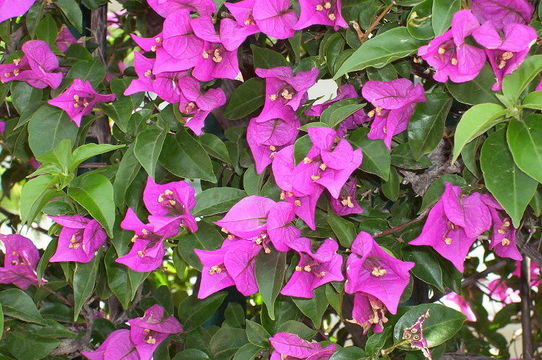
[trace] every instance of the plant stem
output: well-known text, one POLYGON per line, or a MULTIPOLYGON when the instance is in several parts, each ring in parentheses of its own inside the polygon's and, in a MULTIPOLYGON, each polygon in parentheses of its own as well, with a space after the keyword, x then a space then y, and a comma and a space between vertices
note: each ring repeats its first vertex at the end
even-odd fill
POLYGON ((359 39, 361 43, 364 43, 368 38, 370 34, 376 27, 380 22, 384 16, 388 13, 395 4, 395 1, 392 1, 391 3, 387 5, 385 9, 378 15, 378 17, 374 19, 361 38, 359 39))

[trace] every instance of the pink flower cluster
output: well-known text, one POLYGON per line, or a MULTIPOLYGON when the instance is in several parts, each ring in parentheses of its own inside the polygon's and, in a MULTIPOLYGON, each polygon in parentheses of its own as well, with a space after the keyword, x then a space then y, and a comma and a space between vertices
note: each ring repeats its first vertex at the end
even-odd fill
POLYGON ((472 10, 462 10, 454 14, 450 30, 432 40, 427 46, 422 46, 417 53, 435 69, 434 79, 445 83, 448 79, 454 82, 466 82, 474 79, 482 70, 487 58, 495 74, 497 80, 492 89, 496 91, 501 90, 503 77, 513 72, 523 61, 537 38, 537 31, 528 25, 534 10, 533 6, 526 0, 508 1, 506 6, 498 6, 491 1, 485 0, 472 1, 472 10), (471 44, 470 35, 482 48, 471 44))
POLYGON ((177 319, 172 316, 168 317, 163 307, 159 305, 154 305, 147 309, 142 317, 131 319, 127 322, 130 326, 130 330, 124 329, 116 330, 109 334, 107 338, 95 351, 89 352, 83 351, 82 355, 91 360, 151 360, 156 349, 170 334, 176 334, 182 332, 183 328, 177 319))
POLYGON ((133 210, 129 208, 121 224, 121 228, 136 233, 131 240, 133 244, 129 252, 125 255, 118 258, 116 262, 123 264, 136 272, 148 272, 157 269, 162 263, 165 252, 165 240, 178 234, 180 228, 185 228, 191 232, 197 231, 198 227, 194 218, 190 212, 196 205, 194 189, 188 183, 181 181, 164 184, 156 184, 149 176, 143 195, 143 201, 149 214, 147 225, 141 222, 133 210))
MULTIPOLYGON (((284 252, 291 250, 298 254, 299 259, 290 278, 281 291, 282 295, 305 298, 313 298, 315 289, 329 282, 344 280, 342 256, 337 253, 339 246, 334 239, 326 239, 313 250, 313 241, 301 236, 300 230, 291 223, 295 220, 295 204, 288 202, 278 202, 259 196, 250 196, 235 204, 223 218, 215 223, 229 235, 218 250, 194 250, 202 263, 202 277, 198 297, 203 298, 229 286, 235 286, 243 295, 248 296, 258 292, 258 286, 255 275, 255 258, 262 250, 267 255, 274 250, 284 252)), ((369 234, 361 232, 352 245, 352 253, 348 258, 346 270, 347 279, 345 287, 346 292, 354 295, 353 322, 363 327, 365 334, 373 324, 376 332, 382 331, 382 324, 387 321, 385 311, 396 313, 400 297, 411 278, 408 273, 415 263, 401 261, 393 257, 380 247, 369 234)))
POLYGON ((448 260, 456 267, 458 271, 463 272, 465 259, 472 245, 482 233, 492 229, 490 248, 499 256, 519 260, 523 259, 516 246, 516 229, 512 226, 511 221, 498 202, 490 194, 473 193, 467 196, 461 195, 461 188, 450 183, 445 183, 445 190, 440 199, 431 209, 421 234, 417 238, 410 242, 411 245, 424 245, 433 247, 439 254, 448 260))

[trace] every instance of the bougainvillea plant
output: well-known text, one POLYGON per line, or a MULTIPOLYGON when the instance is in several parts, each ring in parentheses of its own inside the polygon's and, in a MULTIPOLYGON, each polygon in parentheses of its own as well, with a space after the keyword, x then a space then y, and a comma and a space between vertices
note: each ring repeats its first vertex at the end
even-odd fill
POLYGON ((8 360, 72 359, 111 360, 231 360, 538 359, 542 357, 542 253, 542 79, 542 47, 537 35, 542 31, 542 2, 529 0, 73 0, 0 0, 0 248, 4 263, 0 270, 0 358, 8 360))

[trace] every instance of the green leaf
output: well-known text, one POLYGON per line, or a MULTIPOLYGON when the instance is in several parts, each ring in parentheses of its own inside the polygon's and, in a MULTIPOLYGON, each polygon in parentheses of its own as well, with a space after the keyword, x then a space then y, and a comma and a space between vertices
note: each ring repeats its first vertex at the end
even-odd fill
POLYGON ((542 182, 542 116, 537 114, 532 114, 522 121, 512 118, 509 124, 507 132, 507 141, 516 165, 525 173, 539 182, 542 182))
POLYGON ((345 104, 340 101, 333 104, 323 111, 320 117, 320 121, 332 127, 336 126, 344 120, 364 107, 365 107, 365 104, 345 104))
POLYGON ((51 188, 56 183, 56 179, 52 176, 48 175, 43 175, 32 179, 25 183, 21 191, 20 213, 22 222, 26 224, 31 223, 44 206, 54 197, 59 195, 59 192, 51 188))
POLYGON ((407 21, 407 30, 414 38, 422 40, 428 40, 434 38, 434 32, 432 24, 432 14, 433 0, 425 0, 414 7, 409 14, 407 21))
POLYGON ((119 149, 124 147, 126 145, 121 145, 99 144, 90 143, 81 146, 77 148, 73 151, 73 157, 71 167, 73 169, 77 168, 81 163, 90 158, 95 156, 119 149))
POLYGON ((269 343, 268 338, 272 336, 263 327, 263 326, 253 321, 246 319, 246 335, 248 340, 251 344, 261 347, 259 348, 267 347, 269 343))
POLYGON ((224 113, 224 118, 231 120, 238 120, 254 112, 264 104, 265 96, 265 83, 263 79, 257 78, 251 78, 242 84, 234 90, 230 97, 224 113))
POLYGON ((159 162, 169 171, 173 174, 180 177, 192 179, 200 179, 216 183, 217 180, 213 172, 213 167, 210 158, 202 146, 185 130, 180 128, 175 136, 168 134, 165 141, 162 151, 159 158, 159 162))
POLYGON ((44 325, 44 320, 31 297, 23 291, 17 288, 11 288, 0 292, 0 302, 4 315, 10 317, 26 322, 40 324, 44 325))
POLYGON ((391 167, 390 174, 388 181, 384 182, 381 187, 383 193, 386 197, 392 201, 396 201, 398 199, 400 190, 400 186, 402 179, 402 177, 397 171, 394 167, 391 167))
POLYGON ((4 314, 2 306, 0 304, 0 339, 2 338, 4 330, 4 314))
POLYGON ((260 293, 267 308, 269 316, 273 321, 275 318, 275 314, 274 309, 275 301, 282 287, 286 271, 286 253, 285 253, 275 251, 267 255, 265 252, 260 252, 256 259, 255 274, 260 293))
POLYGON ((73 181, 68 190, 68 195, 88 211, 90 215, 100 223, 105 229, 109 236, 112 236, 115 219, 115 212, 114 193, 113 186, 109 180, 103 175, 94 172, 90 172, 78 177, 73 181))
POLYGON ((225 317, 224 323, 231 327, 244 328, 245 326, 245 311, 241 304, 234 302, 230 302, 227 307, 224 313, 224 319, 225 317))
POLYGON ((113 247, 108 249, 108 250, 104 258, 104 263, 106 271, 107 283, 109 288, 117 298, 121 304, 124 310, 127 310, 131 300, 132 300, 132 290, 128 275, 128 271, 132 271, 126 266, 116 263, 115 260, 118 257, 113 247))
POLYGON ((344 61, 335 75, 334 80, 350 72, 362 70, 368 67, 375 67, 379 68, 384 66, 389 63, 401 58, 405 57, 417 51, 423 42, 412 37, 409 33, 406 27, 397 27, 378 35, 362 44, 351 56, 344 61))
POLYGON ((483 173, 486 187, 506 211, 510 216, 515 227, 519 227, 525 209, 535 193, 537 186, 537 182, 519 169, 515 164, 512 155, 508 149, 506 138, 506 129, 500 129, 487 138, 482 147, 480 159, 481 168, 483 173))
POLYGON ((411 270, 412 274, 421 280, 436 287, 439 291, 443 293, 445 292, 442 270, 440 266, 439 260, 432 250, 422 247, 409 247, 408 250, 403 253, 405 261, 411 261, 415 263, 415 267, 411 270))
POLYGON ((412 155, 416 160, 420 159, 422 155, 427 154, 434 150, 442 138, 444 131, 444 127, 447 116, 452 104, 452 98, 443 92, 433 92, 426 95, 427 101, 422 103, 418 103, 408 125, 408 133, 409 143, 412 155))
POLYGON ((244 329, 240 329, 224 327, 218 330, 212 337, 209 343, 209 349, 212 355, 213 360, 230 360, 237 350, 247 343, 247 341, 244 329))
POLYGON ((5 340, 5 344, 10 353, 18 360, 39 360, 44 358, 60 344, 58 340, 28 331, 23 326, 19 326, 8 333, 5 340))
POLYGON ((227 212, 233 205, 243 198, 247 196, 245 191, 236 188, 226 187, 216 187, 207 189, 196 195, 197 204, 192 213, 196 216, 206 216, 219 214, 227 212))
POLYGON ((396 342, 401 341, 404 329, 411 327, 423 313, 429 310, 429 316, 425 321, 423 325, 423 333, 427 341, 429 348, 437 346, 442 344, 450 339, 461 329, 466 318, 463 314, 459 312, 440 304, 423 304, 417 306, 409 307, 409 310, 402 316, 398 320, 394 328, 394 338, 396 342))
POLYGON ((320 286, 314 290, 314 297, 309 299, 299 298, 291 298, 295 304, 303 314, 309 318, 316 329, 320 328, 322 321, 322 317, 327 309, 329 304, 326 297, 325 286, 320 286))
POLYGON ((308 339, 312 340, 312 339, 316 333, 316 331, 308 327, 308 326, 301 322, 293 320, 288 320, 279 324, 276 332, 286 332, 291 333, 297 335, 302 338, 307 340, 308 339))
POLYGON ((208 360, 210 359, 208 355, 204 352, 200 350, 192 348, 191 349, 187 349, 181 352, 176 354, 173 360, 208 360))
POLYGON ((82 12, 78 3, 74 0, 54 0, 56 4, 66 17, 71 25, 75 27, 79 33, 83 33, 82 12))
POLYGON ((36 29, 36 39, 45 41, 51 46, 55 45, 56 36, 57 38, 58 29, 57 25, 54 19, 51 15, 47 15, 42 18, 38 25, 36 29))
POLYGON ((239 348, 234 355, 233 360, 254 360, 256 359, 258 354, 262 353, 262 348, 251 343, 248 343, 239 348))
POLYGON ((195 249, 210 250, 214 250, 220 247, 225 237, 217 230, 215 225, 210 224, 204 221, 200 221, 198 224, 198 230, 197 232, 184 235, 183 239, 179 243, 177 250, 180 256, 191 266, 197 269, 201 269, 201 265, 199 259, 195 254, 193 250, 195 249))
POLYGON ((361 348, 354 346, 349 346, 351 347, 346 347, 341 349, 333 354, 330 358, 329 360, 358 360, 363 359, 364 352, 361 348))
POLYGON ((99 250, 95 256, 89 263, 75 263, 74 277, 73 280, 74 304, 74 309, 73 320, 76 321, 79 316, 81 310, 85 303, 91 296, 94 290, 97 275, 101 259, 103 253, 99 250))
POLYGON ((500 102, 495 95, 495 92, 490 89, 495 82, 495 76, 489 65, 486 65, 477 77, 469 82, 459 83, 455 83, 448 81, 445 85, 455 99, 460 102, 471 105, 486 103, 491 103, 500 104, 500 102))
POLYGON ((21 127, 29 121, 33 112, 43 104, 42 98, 43 96, 43 90, 35 88, 24 82, 14 82, 11 84, 10 91, 13 105, 20 115, 20 119, 14 129, 21 127))
POLYGON ((28 131, 29 135, 28 140, 29 146, 36 157, 48 152, 53 149, 64 139, 69 139, 73 145, 77 135, 78 129, 75 125, 69 118, 65 111, 59 108, 47 105, 43 105, 31 115, 28 125, 28 131))
POLYGON ((205 149, 209 155, 217 159, 227 163, 231 163, 228 151, 223 141, 215 135, 210 133, 206 133, 199 136, 199 140, 201 144, 205 149))
POLYGON ((155 126, 151 126, 139 133, 135 141, 134 150, 134 154, 135 156, 146 171, 148 175, 154 179, 159 157, 167 134, 169 130, 168 128, 162 128, 160 123, 156 122, 155 126))
POLYGON ((480 104, 472 107, 464 113, 459 122, 455 131, 453 155, 452 163, 456 161, 462 150, 465 145, 497 124, 505 120, 504 117, 506 109, 499 105, 487 103, 489 104, 480 104))
POLYGON ((296 140, 294 144, 294 159, 296 164, 302 161, 307 154, 310 150, 312 146, 312 143, 308 135, 303 135, 296 140))
POLYGON ((67 78, 72 79, 76 79, 76 78, 84 80, 89 81, 96 90, 97 86, 104 80, 106 71, 104 66, 97 57, 91 61, 86 60, 78 61, 71 67, 66 76, 67 78))
POLYGON ((537 190, 534 195, 529 204, 530 206, 533 210, 534 214, 536 217, 540 217, 542 213, 542 189, 541 185, 539 185, 537 190))
POLYGON ((337 239, 341 245, 346 248, 349 248, 357 234, 356 229, 353 223, 344 218, 337 215, 330 209, 325 219, 331 228, 337 239))
POLYGON ((119 164, 113 185, 114 191, 115 203, 122 212, 126 208, 125 199, 127 190, 133 182, 139 172, 141 166, 138 160, 137 160, 133 151, 133 145, 130 145, 121 160, 119 164))
POLYGON ((434 204, 441 196, 444 191, 444 185, 447 181, 456 186, 466 186, 467 184, 464 178, 457 175, 451 174, 447 174, 440 177, 431 184, 425 193, 422 200, 422 204, 418 213, 420 213, 434 204))
POLYGON ((387 181, 389 177, 391 161, 391 156, 389 151, 382 140, 371 140, 366 137, 369 129, 361 128, 351 133, 349 141, 357 147, 362 149, 363 156, 363 160, 360 168, 364 171, 378 176, 384 180, 387 181))
POLYGON ((527 57, 520 67, 509 75, 504 77, 503 81, 502 90, 504 97, 509 104, 510 105, 515 105, 523 92, 527 87, 538 75, 542 69, 542 55, 535 55, 527 57))
POLYGON ((200 326, 212 316, 220 306, 228 294, 225 292, 220 292, 211 295, 204 299, 199 299, 194 295, 188 297, 181 301, 178 308, 178 316, 184 328, 188 331, 192 330, 200 326))
POLYGON ((254 68, 259 68, 268 69, 281 66, 290 67, 290 63, 279 53, 270 49, 258 47, 252 44, 251 48, 253 56, 253 60, 254 68))
POLYGON ((525 98, 524 98, 522 103, 522 107, 530 108, 531 109, 542 110, 542 91, 537 91, 529 93, 525 98))
POLYGON ((432 26, 434 31, 434 35, 438 36, 442 34, 449 29, 452 20, 453 14, 460 10, 461 2, 460 0, 433 0, 432 13, 432 26))

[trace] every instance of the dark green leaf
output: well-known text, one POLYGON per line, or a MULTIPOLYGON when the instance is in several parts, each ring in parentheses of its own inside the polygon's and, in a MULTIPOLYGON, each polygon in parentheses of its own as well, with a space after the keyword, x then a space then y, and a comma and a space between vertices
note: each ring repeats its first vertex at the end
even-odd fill
POLYGON ((309 299, 299 298, 292 298, 293 301, 303 314, 309 318, 312 321, 314 328, 320 328, 322 321, 322 317, 328 307, 329 303, 328 303, 325 291, 325 286, 320 286, 314 290, 314 297, 309 299))
POLYGON ((457 175, 451 174, 447 174, 440 177, 431 184, 424 195, 422 200, 422 204, 419 213, 423 212, 423 211, 431 206, 439 199, 441 195, 444 191, 444 183, 449 182, 457 186, 466 186, 467 184, 465 180, 461 177, 457 175))
POLYGON ((477 104, 490 103, 501 104, 491 89, 491 88, 495 81, 495 76, 489 65, 486 65, 475 79, 468 82, 459 83, 447 82, 446 86, 454 98, 460 102, 471 105, 477 104))
POLYGON ((401 341, 404 329, 411 327, 416 322, 420 315, 425 314, 429 309, 429 316, 425 321, 423 325, 423 333, 428 343, 428 347, 434 347, 442 344, 453 337, 462 327, 466 317, 462 314, 452 309, 440 304, 424 304, 416 306, 410 307, 408 311, 398 320, 394 328, 394 338, 396 342, 401 341))
POLYGON ((23 291, 17 288, 11 288, 0 292, 0 304, 2 305, 3 313, 6 316, 21 320, 22 321, 39 324, 44 324, 44 320, 31 297, 23 291))
POLYGON ((265 83, 263 79, 257 78, 251 78, 236 88, 230 97, 224 113, 224 117, 230 120, 239 120, 255 111, 264 104, 265 92, 265 83))
POLYGON ((428 40, 434 38, 434 32, 432 24, 432 14, 433 0, 425 0, 414 7, 409 14, 407 21, 407 30, 414 38, 422 40, 428 40))
POLYGON ((159 157, 162 150, 165 139, 168 132, 167 123, 163 122, 166 127, 164 129, 158 121, 154 126, 151 126, 139 133, 135 141, 134 150, 134 154, 135 156, 146 171, 148 175, 154 179, 159 157))
POLYGON ((246 335, 250 343, 254 345, 258 346, 262 348, 268 346, 268 338, 272 336, 259 324, 253 321, 246 319, 246 335))
POLYGON ((453 14, 460 10, 461 0, 433 0, 432 13, 432 26, 434 31, 434 35, 438 36, 442 34, 449 29, 452 20, 453 14))
POLYGON ((70 23, 72 25, 76 28, 79 33, 83 33, 83 25, 82 12, 79 5, 76 0, 55 0, 55 3, 64 14, 70 23))
POLYGON ((113 185, 114 189, 115 204, 122 210, 126 209, 125 200, 126 192, 136 177, 141 167, 139 161, 137 160, 133 151, 133 145, 130 145, 119 164, 113 185))
POLYGON ((508 149, 506 138, 506 129, 500 129, 487 138, 482 147, 480 159, 481 168, 484 176, 486 187, 503 207, 510 216, 515 227, 519 227, 522 216, 525 209, 535 193, 537 186, 537 182, 519 169, 515 164, 512 155, 508 149))
POLYGON ((382 67, 391 62, 409 55, 417 51, 423 42, 412 37, 409 33, 406 27, 397 27, 378 35, 362 44, 351 56, 344 61, 335 75, 334 80, 350 72, 355 71, 362 70, 368 67, 382 67))
POLYGON ((72 183, 68 190, 68 195, 87 210, 93 218, 97 220, 104 228, 111 237, 113 233, 113 228, 115 221, 115 214, 114 191, 111 182, 103 175, 94 172, 90 172, 76 178, 72 183))
POLYGON ((233 358, 233 360, 252 360, 256 359, 257 355, 262 352, 262 348, 253 344, 249 343, 248 343, 239 348, 236 352, 233 358))
POLYGON ((275 251, 269 254, 262 252, 257 256, 255 270, 256 280, 263 300, 267 307, 269 316, 273 321, 275 318, 275 313, 274 311, 275 301, 282 287, 286 270, 286 253, 285 253, 275 251))
POLYGON ((408 125, 408 135, 410 148, 413 156, 416 160, 420 159, 422 155, 427 154, 434 150, 442 138, 444 131, 444 126, 447 116, 452 104, 452 98, 443 92, 433 92, 426 95, 427 101, 422 103, 418 103, 408 125))
POLYGON ((224 213, 228 211, 233 205, 243 198, 247 196, 244 191, 236 188, 226 187, 217 187, 205 190, 198 194, 196 197, 197 204, 192 213, 197 216, 206 216, 224 213))
POLYGON ((21 326, 9 332, 5 340, 6 346, 10 353, 14 355, 17 360, 39 360, 44 358, 60 344, 60 341, 52 338, 43 336, 27 331, 21 326))
POLYGON ((349 248, 353 241, 356 236, 356 229, 353 223, 335 214, 330 210, 325 218, 327 222, 336 236, 338 240, 342 247, 349 248))
POLYGON ((363 156, 363 160, 360 168, 364 171, 378 176, 386 181, 389 177, 391 159, 390 152, 386 147, 382 140, 371 140, 366 137, 368 131, 365 127, 352 132, 349 139, 351 143, 357 147, 362 149, 363 156))
POLYGON ((279 53, 270 49, 265 48, 261 48, 251 44, 251 46, 253 57, 254 68, 261 68, 266 69, 283 66, 288 67, 290 66, 289 62, 279 53))
POLYGON ((336 126, 344 120, 361 109, 366 105, 364 104, 345 104, 340 101, 333 104, 323 111, 320 117, 320 121, 332 127, 336 126))
POLYGON ((178 316, 185 329, 189 331, 194 329, 200 326, 212 316, 227 296, 227 292, 221 292, 210 295, 206 298, 201 300, 197 299, 195 295, 186 298, 179 304, 178 311, 178 316))
POLYGON ((210 359, 208 355, 204 352, 200 350, 191 348, 193 349, 187 349, 181 352, 176 354, 173 360, 208 360, 210 359))
POLYGON ((200 179, 216 183, 216 178, 214 174, 211 161, 204 149, 185 129, 180 129, 175 136, 168 134, 165 141, 159 161, 168 171, 177 176, 192 179, 200 179))
POLYGON ((532 114, 522 121, 512 118, 508 127, 507 134, 507 141, 516 165, 525 173, 539 182, 542 182, 542 115, 532 114))
POLYGON ((397 200, 399 196, 400 186, 402 179, 402 177, 397 171, 394 167, 391 167, 390 174, 388 181, 384 182, 382 185, 382 193, 389 199, 393 201, 397 200))
POLYGON ((103 80, 105 76, 105 69, 102 63, 97 58, 90 61, 84 60, 76 62, 70 69, 67 74, 66 77, 70 79, 80 79, 85 80, 90 82, 94 88, 97 88, 98 86, 103 80))
POLYGON ((73 320, 76 321, 82 308, 87 300, 91 297, 95 286, 98 271, 101 259, 103 253, 99 250, 97 254, 89 263, 76 263, 75 266, 73 282, 74 296, 74 309, 73 320))
POLYGON ((415 263, 415 267, 411 270, 412 274, 421 280, 436 287, 440 292, 444 293, 445 291, 443 281, 442 269, 441 268, 437 257, 432 251, 424 247, 412 247, 404 252, 404 261, 411 261, 415 263))
POLYGON ((364 353, 362 349, 358 347, 354 346, 350 346, 350 347, 343 348, 338 351, 331 356, 329 360, 359 360, 363 358, 364 353))
POLYGON ((198 231, 194 233, 190 233, 185 235, 177 248, 180 256, 190 265, 198 269, 201 269, 200 261, 193 251, 195 249, 210 250, 214 250, 220 247, 225 237, 221 233, 217 231, 216 226, 200 220, 198 223, 198 231))
POLYGON ((199 140, 201 144, 205 149, 209 155, 215 158, 227 163, 231 163, 228 151, 223 141, 215 135, 206 133, 199 136, 199 140))

